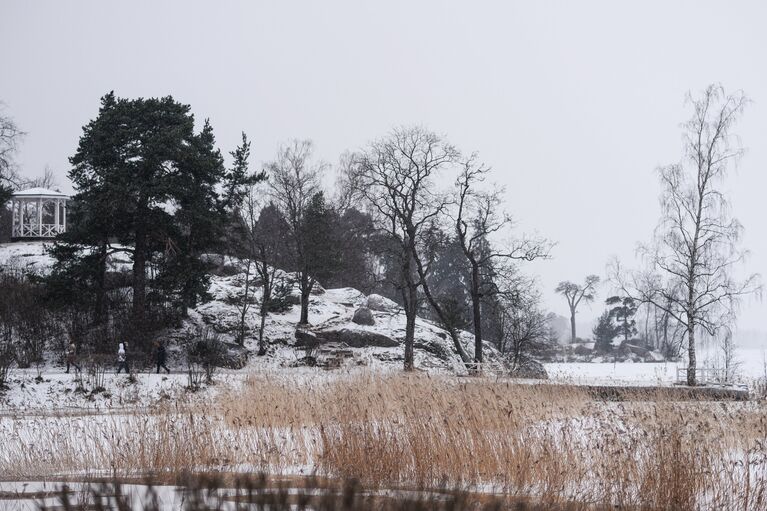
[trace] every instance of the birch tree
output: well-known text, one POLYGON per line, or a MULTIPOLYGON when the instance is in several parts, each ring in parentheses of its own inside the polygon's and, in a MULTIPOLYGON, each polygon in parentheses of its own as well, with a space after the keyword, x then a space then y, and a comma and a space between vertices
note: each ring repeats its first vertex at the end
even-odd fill
MULTIPOLYGON (((13 190, 18 184, 19 178, 16 170, 15 159, 15 155, 18 148, 18 144, 24 135, 24 132, 20 130, 12 118, 3 114, 0 109, 0 203, 5 204, 10 197, 13 190)), ((0 108, 2 108, 2 103, 0 103, 0 108)))
POLYGON ((742 91, 727 94, 721 85, 711 85, 698 97, 687 96, 694 114, 683 124, 684 138, 683 158, 681 162, 660 168, 658 172, 662 188, 661 199, 661 215, 652 242, 639 248, 649 266, 644 272, 614 272, 623 289, 631 292, 636 298, 665 312, 685 330, 688 362, 686 383, 692 386, 697 384, 696 334, 701 330, 713 336, 730 321, 742 296, 761 291, 759 275, 753 274, 741 279, 736 279, 733 270, 743 262, 748 253, 738 247, 743 227, 731 214, 728 199, 724 192, 726 176, 744 152, 733 129, 748 102, 742 91))

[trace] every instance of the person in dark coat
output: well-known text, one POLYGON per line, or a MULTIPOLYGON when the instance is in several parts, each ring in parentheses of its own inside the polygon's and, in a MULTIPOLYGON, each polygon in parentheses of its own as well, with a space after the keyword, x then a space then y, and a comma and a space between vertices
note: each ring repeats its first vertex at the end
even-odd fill
POLYGON ((156 352, 157 374, 159 374, 162 367, 169 375, 170 371, 166 364, 167 358, 167 354, 166 349, 162 341, 158 341, 156 344, 156 352))

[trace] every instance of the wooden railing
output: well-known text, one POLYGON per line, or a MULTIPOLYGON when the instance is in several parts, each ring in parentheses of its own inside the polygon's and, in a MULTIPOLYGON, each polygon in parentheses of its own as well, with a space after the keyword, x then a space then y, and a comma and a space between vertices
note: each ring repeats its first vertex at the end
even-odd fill
POLYGON ((469 374, 476 375, 489 375, 502 376, 508 374, 509 370, 503 363, 496 361, 491 362, 470 362, 465 364, 469 374))
MULTIPOLYGON (((723 382, 722 371, 713 368, 703 367, 695 369, 695 377, 697 385, 718 384, 723 382)), ((687 382, 688 369, 684 367, 679 367, 677 370, 677 384, 686 384, 687 382)))
POLYGON ((13 227, 12 236, 18 238, 30 237, 31 238, 52 238, 60 233, 64 232, 64 225, 56 224, 48 224, 26 223, 20 226, 15 224, 13 227))

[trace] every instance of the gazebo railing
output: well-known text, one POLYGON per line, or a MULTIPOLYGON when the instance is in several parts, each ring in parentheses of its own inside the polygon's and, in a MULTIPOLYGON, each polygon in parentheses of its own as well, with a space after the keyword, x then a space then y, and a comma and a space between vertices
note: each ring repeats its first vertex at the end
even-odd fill
MULTIPOLYGON (((703 385, 719 383, 723 381, 723 376, 720 370, 708 367, 699 367, 695 368, 696 380, 697 385, 703 385)), ((677 384, 686 384, 688 369, 683 367, 677 367, 677 384)))
POLYGON ((43 238, 48 237, 52 238, 60 233, 64 232, 64 225, 58 224, 48 224, 26 223, 21 226, 14 224, 13 231, 13 237, 23 238, 24 237, 39 237, 43 238))

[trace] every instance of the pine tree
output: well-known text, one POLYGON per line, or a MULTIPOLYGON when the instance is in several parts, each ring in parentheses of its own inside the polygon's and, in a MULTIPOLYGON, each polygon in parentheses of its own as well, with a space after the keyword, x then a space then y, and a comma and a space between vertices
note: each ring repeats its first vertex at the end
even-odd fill
POLYGON ((612 296, 606 300, 606 304, 611 307, 609 311, 610 317, 615 321, 616 327, 616 335, 622 335, 627 343, 637 332, 635 316, 638 308, 635 301, 629 297, 612 296))
POLYGON ((319 191, 313 195, 306 209, 303 224, 305 244, 305 257, 306 273, 311 276, 312 281, 326 281, 340 268, 341 262, 340 240, 336 238, 337 231, 333 226, 337 218, 333 211, 328 207, 323 192, 319 191))
POLYGON ((207 120, 198 134, 194 130, 194 119, 189 106, 176 102, 172 97, 125 100, 110 93, 102 98, 98 116, 85 126, 76 153, 70 160, 73 166, 69 174, 77 193, 73 199, 73 228, 61 241, 78 249, 60 247, 53 252, 59 262, 54 273, 57 278, 77 278, 94 293, 95 317, 104 319, 106 288, 104 281, 107 257, 118 250, 132 254, 132 332, 140 343, 146 326, 145 315, 148 309, 148 265, 159 268, 152 295, 157 302, 177 304, 182 313, 204 295, 207 288, 207 276, 201 254, 220 240, 226 212, 237 207, 242 200, 244 187, 264 176, 247 174, 249 143, 243 133, 243 145, 236 152, 234 169, 226 170, 211 127, 207 120), (86 263, 95 265, 92 273, 76 271, 77 267, 86 263))
POLYGON ((592 331, 595 343, 595 351, 605 353, 611 351, 612 347, 612 343, 617 334, 616 328, 613 322, 613 317, 609 310, 604 312, 598 319, 597 324, 592 331))

